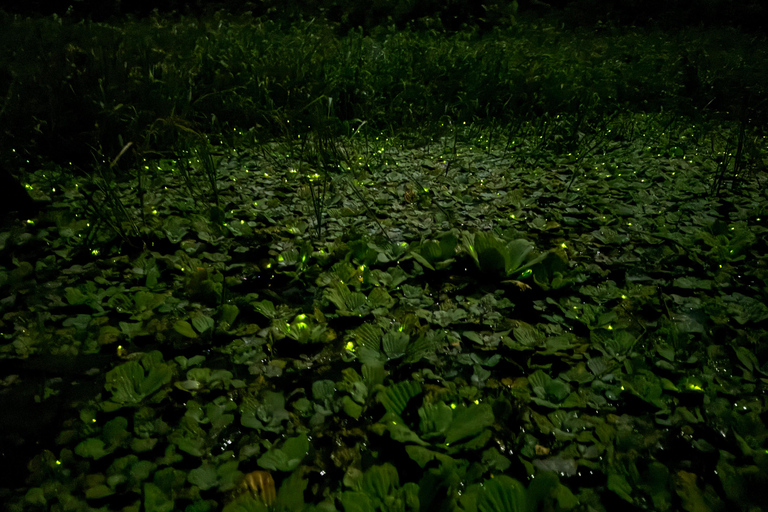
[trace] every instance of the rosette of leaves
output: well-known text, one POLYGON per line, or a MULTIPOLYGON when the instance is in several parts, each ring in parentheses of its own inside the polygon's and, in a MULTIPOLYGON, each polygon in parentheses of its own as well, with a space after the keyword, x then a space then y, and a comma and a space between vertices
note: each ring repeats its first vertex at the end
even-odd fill
POLYGON ((524 512, 537 509, 528 507, 528 493, 522 483, 505 475, 498 475, 485 481, 481 484, 472 485, 461 498, 462 509, 468 512, 524 512))
POLYGON ((572 284, 575 282, 575 278, 567 275, 569 270, 568 261, 563 251, 558 250, 545 253, 544 259, 532 266, 534 280, 543 290, 560 289, 572 284))
POLYGON ((480 449, 490 440, 491 432, 489 428, 495 421, 491 405, 485 403, 465 405, 453 403, 449 405, 441 400, 431 402, 426 400, 418 409, 419 423, 405 421, 402 415, 411 400, 422 393, 421 385, 413 381, 404 381, 389 386, 377 395, 378 400, 385 408, 387 412, 374 430, 380 433, 388 432, 392 439, 411 445, 406 448, 411 457, 423 467, 432 459, 441 456, 441 452, 452 454, 468 450, 480 449), (430 448, 425 450, 419 447, 430 448))
POLYGON ((280 432, 284 429, 283 422, 290 421, 290 416, 288 412, 285 408, 285 396, 281 393, 269 391, 265 391, 259 399, 252 396, 245 396, 240 406, 241 418, 240 417, 241 425, 261 431, 280 432))
POLYGON ((427 240, 412 248, 411 256, 424 266, 432 270, 445 268, 454 263, 459 240, 453 233, 446 233, 437 239, 427 240))
POLYGON ((374 288, 367 297, 364 293, 356 291, 351 291, 347 285, 341 282, 334 283, 326 292, 325 295, 328 300, 336 305, 338 314, 342 316, 366 316, 372 312, 380 311, 384 312, 393 306, 395 301, 384 288, 378 287, 374 288))
POLYGON ((220 491, 227 491, 236 487, 237 483, 242 477, 242 473, 238 469, 239 461, 235 459, 232 451, 226 451, 211 460, 204 460, 200 466, 190 471, 187 476, 187 481, 204 491, 218 487, 220 491))
POLYGON ((341 496, 342 507, 345 512, 351 512, 402 511, 417 511, 421 509, 419 505, 419 487, 416 483, 410 482, 400 485, 397 469, 388 463, 378 466, 372 466, 363 473, 350 481, 352 490, 344 491, 341 496))
POLYGON ((335 332, 331 330, 324 324, 313 324, 313 317, 302 313, 297 315, 291 323, 280 320, 274 320, 272 326, 277 339, 286 337, 301 343, 324 343, 333 340, 336 336, 335 332))
POLYGON ((188 370, 186 375, 187 379, 182 381, 177 381, 174 383, 177 388, 194 394, 203 391, 208 391, 216 389, 228 389, 232 384, 236 387, 242 387, 244 383, 238 380, 233 381, 233 374, 227 370, 220 369, 200 368, 193 368, 188 370))
MULTIPOLYGON (((111 399, 101 403, 104 411, 113 411, 126 406, 136 406, 168 384, 171 380, 173 372, 170 366, 163 361, 162 355, 158 350, 146 354, 138 361, 130 361, 120 365, 109 371, 106 376, 105 388, 112 393, 111 399)), ((154 401, 158 401, 165 397, 165 392, 153 397, 154 401)))
POLYGON ((552 408, 559 408, 571 393, 571 386, 567 383, 558 378, 552 378, 541 370, 537 370, 527 378, 534 394, 530 399, 541 406, 552 408))
POLYGON ((531 242, 523 239, 518 239, 507 242, 500 239, 491 233, 480 232, 473 234, 467 233, 463 235, 463 248, 474 261, 478 269, 484 273, 501 274, 507 277, 514 277, 536 264, 544 260, 548 253, 538 254, 531 242))
POLYGON ((238 407, 225 396, 221 396, 204 405, 192 400, 187 401, 187 410, 184 416, 180 419, 179 424, 168 436, 168 440, 179 448, 178 449, 196 457, 202 457, 223 430, 234 422, 235 417, 233 411, 238 407), (207 431, 203 429, 204 424, 210 427, 207 431))
POLYGON ((365 364, 385 363, 389 361, 401 358, 405 356, 409 344, 410 338, 407 334, 398 330, 393 330, 383 333, 379 327, 366 323, 359 327, 354 333, 356 344, 355 352, 359 359, 365 364))
POLYGON ((256 461, 260 467, 268 470, 289 472, 295 470, 307 455, 310 447, 308 438, 305 433, 295 437, 289 438, 278 448, 274 445, 256 461))

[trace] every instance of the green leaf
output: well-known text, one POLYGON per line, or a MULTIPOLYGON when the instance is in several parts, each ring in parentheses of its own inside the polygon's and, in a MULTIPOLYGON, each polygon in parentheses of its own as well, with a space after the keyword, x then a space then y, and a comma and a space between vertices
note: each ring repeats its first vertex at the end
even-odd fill
POLYGON ((341 501, 344 512, 377 512, 373 502, 365 493, 357 491, 344 491, 341 496, 341 501))
POLYGON ((45 496, 45 493, 42 488, 34 487, 29 489, 25 495, 24 500, 27 503, 31 505, 41 507, 45 507, 47 503, 47 500, 45 496))
POLYGON ((270 508, 259 498, 254 496, 249 492, 244 492, 228 503, 223 507, 222 512, 270 512, 270 508))
POLYGON ((128 425, 128 421, 125 417, 119 416, 107 422, 104 426, 102 433, 102 438, 112 447, 122 446, 127 440, 131 438, 131 434, 127 431, 128 425))
POLYGON ((179 427, 168 436, 169 441, 175 444, 180 450, 197 457, 203 456, 207 436, 197 422, 189 416, 185 415, 179 422, 179 427))
POLYGON ((197 338, 197 334, 190 323, 184 320, 177 320, 174 324, 173 328, 177 332, 182 335, 189 338, 197 338))
POLYGON ((399 416, 403 411, 407 405, 408 401, 422 392, 421 384, 415 381, 404 381, 391 385, 377 395, 379 401, 384 406, 386 410, 399 416))
POLYGON ((608 474, 607 483, 608 489, 612 491, 629 503, 634 503, 632 496, 631 498, 632 487, 623 475, 615 473, 608 474))
POLYGON ((304 498, 304 494, 308 484, 308 480, 302 476, 302 470, 298 470, 293 472, 290 476, 283 481, 278 491, 275 506, 275 510, 292 511, 298 511, 303 510, 305 505, 304 498))
MULTIPOLYGON (((670 479, 669 470, 666 465, 656 461, 652 461, 648 466, 644 473, 644 483, 642 486, 647 490, 651 497, 655 509, 661 511, 670 510, 671 504, 670 479)), ((720 471, 718 466, 718 475, 723 475, 720 471)))
POLYGON ((114 494, 116 492, 111 488, 104 484, 100 484, 86 489, 85 494, 86 499, 101 499, 114 494))
POLYGON ((498 448, 491 447, 482 452, 482 462, 487 465, 490 470, 498 472, 505 472, 511 465, 511 461, 506 457, 500 453, 498 448))
POLYGON ((410 429, 408 425, 397 415, 393 413, 386 413, 382 419, 381 422, 394 440, 403 443, 415 443, 424 446, 428 445, 428 443, 420 438, 417 433, 410 429))
POLYGON ((527 512, 527 495, 525 487, 518 481, 505 475, 500 475, 484 482, 482 491, 477 502, 477 508, 478 512, 527 512))
POLYGON ((315 381, 312 385, 312 394, 314 399, 320 401, 328 400, 332 398, 336 390, 336 384, 331 380, 321 380, 315 381))
POLYGON ((272 448, 258 459, 257 463, 261 467, 266 469, 284 471, 286 472, 295 470, 307 454, 309 450, 309 442, 307 436, 303 434, 296 437, 287 439, 280 449, 272 448))
POLYGON ((362 489, 368 496, 375 498, 382 502, 387 498, 394 495, 395 491, 399 486, 399 479, 397 471, 395 467, 388 463, 377 466, 373 466, 366 470, 363 476, 362 489))
POLYGON ((170 382, 173 373, 170 367, 162 361, 162 355, 158 350, 144 355, 140 363, 136 361, 130 361, 114 368, 107 373, 105 388, 112 393, 111 402, 107 402, 102 406, 111 411, 121 407, 136 405, 162 387, 170 382))
POLYGON ((485 429, 493 424, 494 418, 492 407, 488 404, 483 403, 478 405, 472 405, 468 407, 461 406, 453 411, 453 420, 445 435, 445 443, 449 445, 466 438, 474 437, 485 429))
POLYGON ((359 419, 363 411, 363 407, 352 399, 349 395, 345 395, 342 400, 342 407, 345 413, 349 416, 355 419, 359 419))
POLYGON ((163 230, 171 244, 176 244, 180 242, 188 232, 188 228, 190 224, 189 220, 182 217, 172 215, 165 218, 163 226, 163 230))
POLYGON ((268 300, 264 300, 260 302, 256 302, 252 303, 252 305, 256 311, 268 319, 272 320, 277 318, 278 316, 277 310, 272 302, 268 300))
POLYGON ((148 512, 172 512, 174 509, 174 500, 168 497, 158 485, 149 482, 144 484, 144 509, 148 512))
POLYGON ((78 444, 75 448, 75 453, 82 457, 97 460, 109 454, 111 452, 105 449, 106 445, 102 439, 96 438, 90 438, 78 444))
POLYGON ((205 461, 201 466, 190 471, 187 477, 188 481, 194 485, 198 486, 202 490, 204 491, 214 487, 218 484, 218 475, 215 466, 205 461))
POLYGON ((421 406, 418 412, 421 419, 420 428, 422 435, 425 439, 438 435, 442 435, 450 426, 453 419, 453 412, 450 407, 440 400, 439 402, 433 403, 426 403, 421 406))
POLYGON ((563 510, 571 510, 577 506, 579 501, 568 488, 561 484, 557 473, 553 471, 540 471, 532 481, 528 489, 528 500, 530 505, 536 505, 536 510, 548 509, 563 510))
POLYGON ((513 329, 513 334, 515 338, 523 347, 530 348, 541 346, 546 339, 545 335, 539 331, 533 326, 524 322, 518 322, 518 326, 513 329))
POLYGON ((759 362, 757 358, 753 352, 746 347, 740 346, 735 349, 737 357, 741 363, 748 371, 752 371, 759 366, 759 362))
POLYGON ((228 304, 224 304, 221 306, 220 319, 221 323, 230 326, 234 324, 237 317, 239 313, 239 309, 236 305, 228 304))
POLYGON ((390 360, 402 357, 406 354, 406 351, 410 338, 407 334, 397 331, 392 331, 385 333, 381 341, 382 345, 383 351, 390 360))
POLYGON ((203 333, 210 329, 213 329, 215 325, 214 319, 208 316, 204 315, 199 315, 192 318, 192 323, 194 327, 199 333, 203 333))
POLYGON ((456 462, 453 458, 445 454, 431 450, 423 446, 407 445, 405 448, 409 456, 413 460, 423 469, 427 464, 433 460, 437 460, 442 464, 449 466, 455 466, 456 462))

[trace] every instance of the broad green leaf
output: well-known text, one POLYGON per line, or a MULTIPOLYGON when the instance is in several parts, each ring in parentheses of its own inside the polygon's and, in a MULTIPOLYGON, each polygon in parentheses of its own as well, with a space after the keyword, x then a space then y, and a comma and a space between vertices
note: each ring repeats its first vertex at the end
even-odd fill
POLYGON ((431 450, 423 446, 411 445, 407 445, 405 449, 411 459, 415 461, 423 469, 427 464, 433 460, 437 460, 442 464, 455 465, 455 461, 449 456, 439 452, 431 450))
POLYGON ((217 485, 218 483, 218 475, 215 466, 205 461, 201 466, 190 471, 187 477, 188 481, 194 485, 198 486, 202 490, 207 490, 217 485))
POLYGON ((345 413, 349 416, 355 419, 359 419, 363 411, 363 407, 352 399, 349 395, 345 395, 342 400, 342 407, 345 413))
POLYGON ((367 494, 359 491, 344 491, 341 496, 341 503, 343 508, 343 512, 376 512, 376 508, 373 501, 369 498, 367 494))
POLYGON ((475 436, 494 423, 494 417, 492 407, 488 404, 483 403, 478 405, 471 405, 467 407, 461 406, 453 411, 453 418, 450 426, 445 433, 445 443, 449 445, 461 440, 475 436))
POLYGON ((388 463, 381 465, 373 466, 366 470, 363 476, 362 489, 366 494, 382 502, 387 498, 393 495, 395 491, 399 486, 399 479, 397 471, 395 467, 388 463))
POLYGON ((197 334, 190 323, 184 320, 177 320, 174 324, 174 330, 180 334, 186 337, 191 338, 197 338, 197 334))
POLYGON ((107 450, 104 441, 98 438, 90 438, 78 444, 75 448, 75 453, 82 457, 89 458, 97 460, 109 454, 111 450, 107 450))
POLYGON ((321 380, 315 381, 312 385, 312 394, 314 399, 320 401, 327 400, 332 398, 336 390, 336 385, 333 381, 329 380, 321 380))
POLYGON ((482 490, 477 502, 477 508, 478 512, 527 512, 527 493, 525 487, 518 481, 505 475, 499 475, 484 482, 482 490))
POLYGON ((304 510, 305 503, 304 500, 304 494, 308 484, 308 480, 303 477, 303 471, 300 469, 295 471, 287 478, 281 484, 277 494, 276 502, 274 507, 276 510, 291 511, 295 511, 304 510))
POLYGON ((257 463, 260 467, 271 470, 276 470, 288 472, 295 470, 307 454, 309 449, 309 442, 307 436, 303 434, 299 436, 287 439, 279 449, 272 448, 258 459, 257 463))
POLYGON ((197 315, 192 318, 192 323, 194 327, 199 333, 203 333, 211 329, 215 326, 215 320, 209 316, 203 315, 197 315))
POLYGON ((616 473, 609 473, 607 480, 607 488, 612 491, 629 503, 635 503, 631 495, 632 491, 632 486, 629 484, 624 476, 616 473))
POLYGON ((407 334, 397 331, 391 331, 384 334, 382 341, 382 347, 383 351, 390 360, 402 357, 406 354, 406 351, 410 338, 407 334))
POLYGON ((513 334, 515 338, 523 347, 530 348, 536 347, 542 345, 547 337, 532 325, 518 321, 518 325, 513 330, 513 334))
POLYGON ((239 308, 235 305, 229 304, 225 304, 221 306, 220 321, 224 324, 230 326, 234 324, 237 317, 239 313, 239 308))
POLYGON ((389 413, 393 413, 399 416, 405 408, 409 400, 422 392, 421 384, 415 381, 403 381, 389 386, 377 395, 378 399, 389 413))
POLYGON ((144 484, 144 501, 143 505, 145 511, 160 512, 172 512, 174 509, 174 500, 170 497, 156 484, 148 482, 144 484))
POLYGON ((114 368, 107 373, 105 388, 112 393, 111 401, 103 405, 111 410, 124 406, 136 405, 144 399, 157 391, 163 386, 169 383, 173 373, 170 367, 162 361, 162 355, 158 350, 144 355, 140 361, 130 361, 114 368))
POLYGON ((86 499, 101 499, 114 494, 115 490, 106 485, 102 484, 87 488, 85 491, 85 495, 86 499))
POLYGON ((434 403, 426 403, 420 408, 418 412, 421 419, 420 426, 420 431, 425 439, 441 434, 444 434, 451 424, 453 417, 453 412, 450 407, 441 401, 434 403))

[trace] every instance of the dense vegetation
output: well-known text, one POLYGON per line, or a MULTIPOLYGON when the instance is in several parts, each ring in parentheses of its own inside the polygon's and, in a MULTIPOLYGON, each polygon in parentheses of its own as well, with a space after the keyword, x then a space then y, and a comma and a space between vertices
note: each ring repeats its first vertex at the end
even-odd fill
MULTIPOLYGON (((276 13, 273 3, 196 5, 167 2, 176 12, 121 12, 120 2, 82 22, 73 12, 33 17, 0 13, 0 75, 4 206, 12 208, 11 186, 21 184, 35 202, 23 206, 29 221, 7 214, 0 236, 0 431, 2 446, 0 500, 10 510, 367 511, 676 510, 760 510, 768 477, 768 272, 765 123, 768 43, 752 26, 724 27, 705 13, 672 31, 669 16, 687 12, 683 1, 652 22, 630 3, 601 15, 589 2, 564 2, 565 13, 539 3, 489 2, 476 13, 469 2, 425 2, 418 13, 411 2, 373 2, 366 10, 335 0, 305 11, 297 0, 276 13)), ((722 18, 737 24, 748 1, 722 18)))

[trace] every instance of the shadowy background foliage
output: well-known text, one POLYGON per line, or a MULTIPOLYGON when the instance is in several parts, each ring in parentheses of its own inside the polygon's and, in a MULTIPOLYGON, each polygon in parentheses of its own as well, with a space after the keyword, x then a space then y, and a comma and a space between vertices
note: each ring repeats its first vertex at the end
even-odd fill
MULTIPOLYGON (((727 27, 705 30, 700 26, 754 20, 761 3, 713 1, 696 10, 690 2, 644 3, 565 2, 552 6, 541 3, 451 1, 429 2, 387 1, 360 2, 335 0, 316 2, 93 2, 8 4, 0 19, 0 43, 6 50, 0 58, 0 90, 2 94, 0 150, 23 161, 49 159, 87 169, 95 159, 112 160, 129 141, 143 152, 165 152, 181 133, 205 133, 225 138, 235 130, 248 130, 260 139, 308 129, 314 104, 322 103, 336 130, 349 132, 351 120, 367 121, 366 130, 440 124, 446 117, 462 123, 485 119, 500 124, 565 113, 576 117, 576 129, 585 129, 591 119, 624 109, 651 112, 663 110, 741 120, 754 127, 766 121, 766 38, 727 27), (673 32, 660 30, 670 24, 679 27, 673 32)), ((17 171, 19 162, 3 163, 17 171)))

